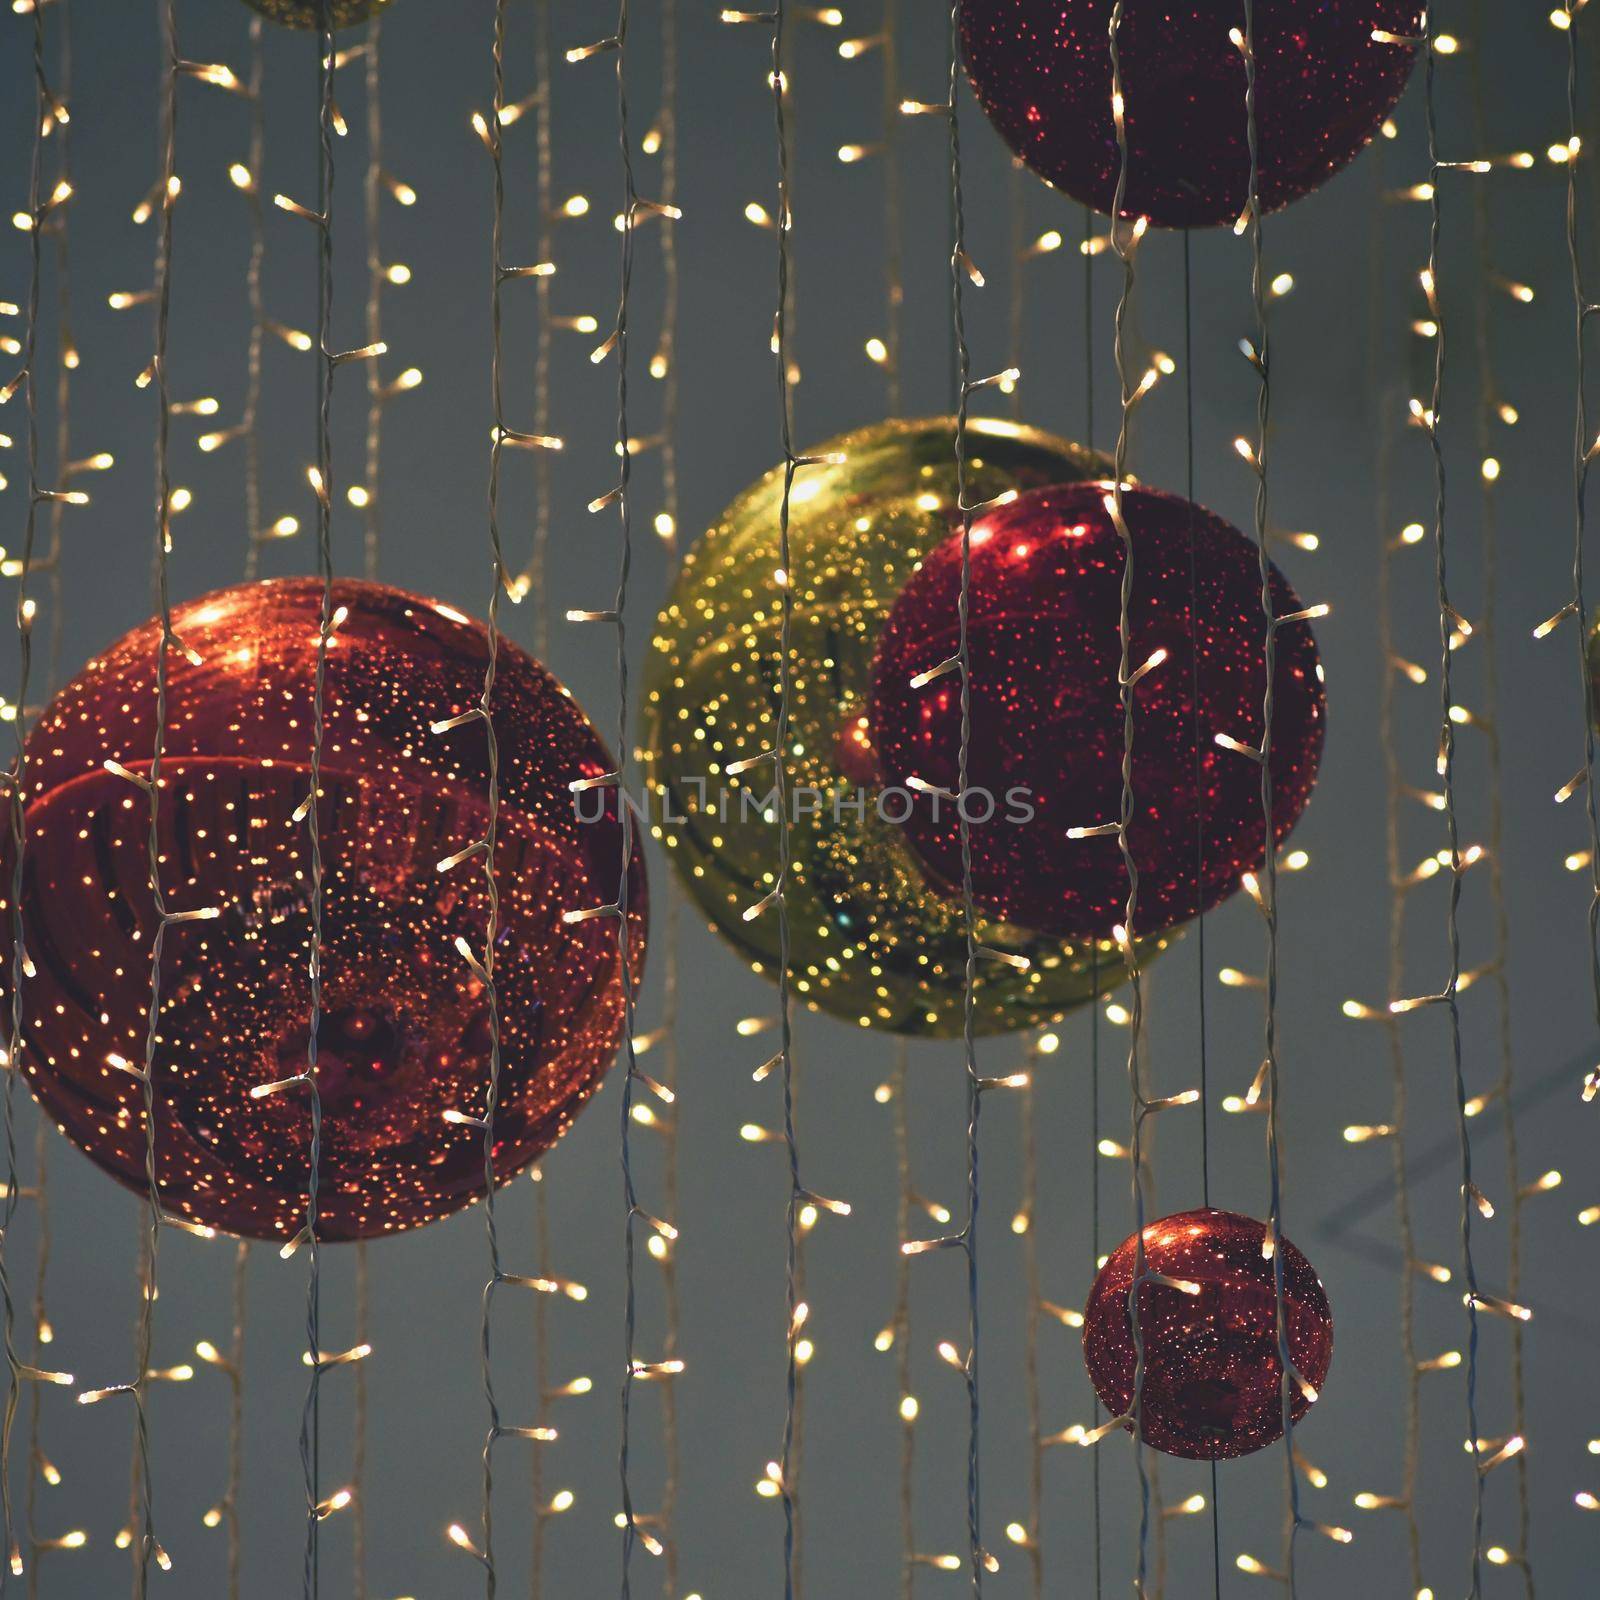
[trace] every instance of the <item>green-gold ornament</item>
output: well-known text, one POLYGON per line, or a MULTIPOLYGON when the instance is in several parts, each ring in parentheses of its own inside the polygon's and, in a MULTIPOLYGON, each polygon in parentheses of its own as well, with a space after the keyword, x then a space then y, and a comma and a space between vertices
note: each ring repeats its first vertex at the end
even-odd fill
MULTIPOLYGON (((824 460, 797 471, 790 499, 788 580, 792 597, 788 749, 785 753, 792 851, 786 898, 792 993, 805 1004, 858 1024, 906 1035, 950 1037, 963 1031, 966 937, 962 898, 930 880, 895 820, 904 814, 905 792, 883 788, 867 734, 867 698, 878 637, 903 583, 958 524, 954 418, 885 421, 835 438, 806 454, 824 460)), ((747 917, 774 889, 778 856, 772 760, 729 771, 771 749, 778 711, 780 608, 778 530, 784 474, 778 467, 740 495, 688 555, 656 625, 645 675, 643 765, 650 791, 650 825, 694 902, 756 971, 776 975, 780 924, 774 906, 747 917)), ((1125 963, 1115 944, 1071 943, 979 916, 979 943, 1018 961, 979 960, 974 1023, 980 1033, 1018 1032, 1050 1023, 1122 983, 1125 963)), ((967 422, 967 501, 974 505, 1014 491, 1110 477, 1111 461, 1096 452, 1008 420, 976 417, 967 422)), ((1143 963, 1171 942, 1171 934, 1139 943, 1143 963)), ((1005 826, 1006 797, 996 797, 999 809, 986 826, 1005 826)))

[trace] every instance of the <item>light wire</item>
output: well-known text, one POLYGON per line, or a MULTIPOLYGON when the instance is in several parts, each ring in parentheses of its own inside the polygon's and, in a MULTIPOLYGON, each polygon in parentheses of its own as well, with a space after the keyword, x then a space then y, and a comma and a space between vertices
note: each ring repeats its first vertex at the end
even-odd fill
POLYGON ((1436 26, 1432 7, 1425 18, 1424 99, 1430 172, 1429 249, 1425 286, 1436 329, 1430 401, 1423 422, 1434 467, 1435 492, 1434 525, 1435 570, 1440 636, 1440 741, 1439 774, 1442 781, 1450 876, 1446 920, 1449 968, 1443 992, 1437 996, 1449 1013, 1451 1061, 1460 1147, 1460 1233, 1469 1332, 1466 1381, 1467 1437, 1474 1465, 1470 1595, 1475 1600, 1481 1595, 1483 1554, 1484 1474, 1477 1413, 1478 1289, 1472 1245, 1472 1214, 1475 1194, 1458 996, 1461 974, 1461 945, 1458 913, 1464 867, 1456 808, 1456 746, 1452 691, 1454 614, 1449 597, 1446 526, 1447 482, 1442 436, 1446 338, 1443 298, 1440 288, 1440 250, 1442 231, 1441 176, 1435 96, 1436 26))

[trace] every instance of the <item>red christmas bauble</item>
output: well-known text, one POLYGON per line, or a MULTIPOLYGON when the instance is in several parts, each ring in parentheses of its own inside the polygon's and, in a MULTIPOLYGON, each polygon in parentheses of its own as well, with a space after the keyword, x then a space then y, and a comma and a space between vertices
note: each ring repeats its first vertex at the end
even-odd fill
MULTIPOLYGON (((1246 206, 1249 174, 1244 60, 1228 33, 1244 24, 1238 0, 1127 0, 1118 36, 1128 152, 1123 212, 1170 228, 1234 223, 1246 206)), ((1374 31, 1411 39, 1422 33, 1421 8, 1411 0, 1255 0, 1259 193, 1263 210, 1275 210, 1311 192, 1352 160, 1377 132, 1404 90, 1415 56, 1414 46, 1375 41, 1374 31)), ((961 31, 968 77, 986 114, 1014 153, 1047 182, 1108 216, 1114 206, 1120 160, 1114 125, 1108 30, 1111 0, 962 0, 961 31)))
MULTIPOLYGON (((463 937, 481 959, 489 912, 481 858, 441 873, 437 865, 485 835, 489 745, 480 720, 438 734, 429 727, 479 702, 488 650, 485 628, 445 605, 376 584, 339 581, 326 669, 324 754, 318 814, 323 860, 323 984, 317 1079, 323 1114, 318 1236, 330 1241, 380 1235, 446 1216, 484 1193, 482 1130, 445 1122, 446 1110, 481 1118, 486 1109, 490 1021, 482 986, 454 946, 463 937)), ((154 1078, 157 1170, 164 1207, 173 1216, 259 1239, 292 1236, 304 1222, 311 1107, 300 1089, 252 1099, 250 1090, 304 1070, 309 1018, 309 837, 298 809, 307 795, 322 585, 302 578, 228 588, 177 609, 173 629, 200 665, 171 650, 159 815, 162 884, 170 911, 220 907, 217 919, 168 924, 154 1078)), ((147 796, 103 763, 146 772, 154 743, 156 622, 130 632, 87 666, 47 708, 28 738, 22 924, 33 973, 22 986, 26 1080, 66 1136, 116 1179, 146 1190, 142 1085, 112 1062, 144 1063, 154 916, 149 881, 147 796)), ((497 1176, 506 1180, 553 1145, 600 1082, 617 1045, 624 1002, 615 918, 565 922, 562 913, 616 900, 623 856, 614 789, 585 791, 577 808, 568 783, 614 769, 611 756, 567 691, 529 656, 502 638, 492 708, 499 760, 497 981, 502 1053, 495 1153, 497 1176)), ((644 867, 636 845, 630 868, 630 966, 642 963, 646 918, 644 867)))
MULTIPOLYGON (((1169 1455, 1202 1460, 1229 1459, 1258 1451, 1283 1437, 1282 1398, 1274 1262, 1266 1253, 1269 1235, 1263 1223, 1235 1213, 1204 1208, 1164 1218, 1144 1228, 1144 1273, 1138 1298, 1144 1365, 1139 1410, 1141 1439, 1169 1455), (1170 1281, 1149 1281, 1152 1273, 1170 1281)), ((1132 1413, 1136 1357, 1128 1310, 1136 1262, 1136 1236, 1131 1236, 1111 1255, 1095 1281, 1085 1313, 1083 1344, 1089 1375, 1101 1402, 1115 1418, 1132 1413)), ((1281 1241, 1285 1325, 1291 1362, 1303 1383, 1320 1392, 1332 1360, 1333 1320, 1325 1290, 1307 1258, 1287 1239, 1281 1241)), ((1313 1399, 1291 1375, 1291 1419, 1299 1422, 1313 1399)))
MULTIPOLYGON (((1102 826, 1121 817, 1124 729, 1118 687, 1122 543, 1107 509, 1104 483, 1034 491, 980 519, 972 530, 969 629, 972 722, 967 783, 974 899, 989 915, 1068 938, 1107 938, 1125 919, 1129 882, 1115 836, 1068 838, 1069 829, 1102 826)), ((1217 733, 1258 748, 1262 740, 1265 634, 1257 551, 1241 533, 1197 505, 1153 490, 1129 488, 1122 503, 1134 550, 1130 659, 1134 670, 1162 649, 1167 657, 1137 683, 1130 849, 1140 876, 1133 931, 1140 937, 1169 928, 1218 903, 1264 860, 1265 833, 1259 763, 1215 743, 1217 733), (1197 788, 1192 626, 1199 644, 1199 783, 1197 788), (1204 821, 1204 874, 1197 875, 1198 830, 1204 821), (1197 611, 1191 609, 1191 542, 1197 611)), ((877 647, 869 726, 886 785, 907 787, 912 778, 950 794, 959 788, 960 676, 949 671, 918 687, 912 678, 957 653, 962 540, 958 532, 932 552, 903 588, 877 647)), ((1281 845, 1310 797, 1324 740, 1325 700, 1311 627, 1296 622, 1277 629, 1272 755, 1274 835, 1281 845)), ((907 835, 926 866, 955 893, 962 882, 959 819, 952 799, 920 790, 908 800, 907 835)), ((1272 569, 1274 615, 1303 609, 1286 580, 1272 569)))

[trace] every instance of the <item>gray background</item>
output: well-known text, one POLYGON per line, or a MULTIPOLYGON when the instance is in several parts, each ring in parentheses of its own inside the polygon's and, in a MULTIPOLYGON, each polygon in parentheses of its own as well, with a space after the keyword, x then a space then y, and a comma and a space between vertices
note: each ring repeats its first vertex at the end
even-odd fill
MULTIPOLYGON (((1345 1144, 1343 1124, 1389 1113, 1384 1033, 1340 1017, 1348 995, 1381 1001, 1386 986, 1382 790, 1375 613, 1379 545, 1405 521, 1428 518, 1432 475, 1420 434, 1394 443, 1393 512, 1375 521, 1380 390, 1369 375, 1368 245, 1387 245, 1381 280, 1380 372, 1390 405, 1424 391, 1427 347, 1406 332, 1426 251, 1426 207, 1378 202, 1379 192, 1423 175, 1420 83, 1398 111, 1401 136, 1288 213, 1270 221, 1270 268, 1296 276, 1275 311, 1274 520, 1317 530, 1314 554, 1285 563, 1306 598, 1333 604, 1318 631, 1329 678, 1330 738, 1319 792, 1297 837, 1313 864, 1283 891, 1286 1225, 1328 1283, 1339 1323, 1327 1396, 1299 1436, 1330 1485, 1305 1491, 1308 1515, 1352 1525, 1350 1547, 1302 1540, 1302 1594, 1407 1594, 1401 1520, 1350 1506, 1401 1481, 1403 1392, 1388 1150, 1345 1144)), ((1594 1363, 1596 1239, 1574 1220, 1599 1195, 1581 1072, 1593 1063, 1582 877, 1562 870, 1582 823, 1549 796, 1582 759, 1572 635, 1537 646, 1529 629, 1569 594, 1572 330, 1562 231, 1564 180, 1541 152, 1565 132, 1565 45, 1541 6, 1498 7, 1486 38, 1456 0, 1439 23, 1468 42, 1439 65, 1446 155, 1473 155, 1468 108, 1473 55, 1486 73, 1492 150, 1542 154, 1533 172, 1447 179, 1442 275, 1455 333, 1446 409, 1457 604, 1484 612, 1472 356, 1471 182, 1489 186, 1496 270, 1534 286, 1531 306, 1491 297, 1494 368, 1521 426, 1498 430, 1504 748, 1516 1062, 1525 1176, 1560 1168, 1567 1183, 1529 1204, 1528 1436, 1537 1574, 1547 1596, 1580 1594, 1600 1525, 1572 1505, 1600 1476, 1594 1363)), ((781 1151, 740 1143, 745 1120, 774 1122, 777 1090, 749 1079, 765 1041, 738 1038, 737 1018, 768 1013, 772 991, 686 918, 681 1112, 684 1451, 679 1537, 684 1591, 713 1600, 779 1591, 782 1514, 751 1489, 780 1446, 784 1203, 781 1151)), ((384 28, 387 160, 421 202, 384 209, 385 257, 410 263, 411 286, 386 292, 389 370, 420 365, 426 383, 389 410, 384 487, 386 577, 479 611, 489 584, 485 524, 489 166, 466 122, 490 98, 490 6, 399 0, 384 28)), ((850 1220, 818 1226, 810 1250, 805 1583, 814 1596, 882 1597, 897 1587, 897 1423, 891 1358, 875 1354, 895 1270, 890 1117, 872 1088, 886 1075, 890 1044, 826 1019, 802 1018, 800 1133, 807 1181, 856 1205, 850 1220)), ((117 453, 68 525, 66 659, 70 666, 147 614, 153 407, 132 385, 150 357, 144 311, 113 314, 106 292, 149 282, 151 232, 128 213, 156 172, 156 8, 123 0, 72 0, 78 192, 70 213, 79 337, 74 433, 81 450, 117 453)), ((682 0, 683 529, 702 528, 780 447, 767 343, 774 290, 772 238, 742 218, 745 202, 775 203, 763 30, 719 26, 711 0, 682 0)), ((478 1569, 443 1541, 447 1521, 475 1522, 484 1409, 477 1385, 478 1292, 487 1266, 476 1211, 373 1250, 375 1349, 368 1487, 371 1594, 476 1593, 478 1569)), ((844 141, 878 136, 878 59, 842 63, 838 33, 796 28, 797 420, 804 443, 880 417, 884 378, 861 354, 883 325, 881 164, 833 158, 844 141)), ((551 1311, 552 1372, 593 1374, 590 1397, 564 1403, 545 1483, 576 1491, 577 1507, 551 1529, 549 1593, 606 1593, 617 1580, 614 1377, 620 1367, 621 1202, 613 1083, 547 1165, 557 1270, 591 1288, 551 1311)), ((246 217, 226 165, 246 153, 246 107, 211 88, 182 86, 172 367, 176 395, 215 393, 236 416, 244 373, 246 217)), ((251 1272, 245 1591, 297 1592, 303 1265, 259 1251, 251 1272)), ((52 1140, 54 1361, 89 1383, 126 1377, 134 1312, 135 1201, 52 1140)), ((984 1536, 1005 1558, 1004 1523, 1026 1513, 1017 1105, 993 1102, 984 1122, 984 1536)), ((585 359, 593 340, 556 334, 553 425, 570 443, 557 463, 549 606, 608 604, 616 538, 582 506, 612 481, 613 371, 585 359)), ((41 1493, 42 1530, 84 1527, 87 1549, 50 1558, 41 1591, 52 1596, 116 1593, 128 1579, 111 1536, 125 1517, 130 1411, 44 1393, 46 1447, 65 1483, 41 1493)), ((1230 440, 1253 429, 1254 384, 1233 346, 1249 326, 1246 246, 1225 233, 1193 240, 1197 496, 1242 524, 1250 497, 1230 440)), ((553 303, 561 311, 610 316, 617 238, 614 84, 609 61, 565 67, 557 57, 556 191, 595 198, 588 220, 559 227, 553 303)), ((152 1398, 159 1531, 178 1565, 155 1592, 212 1597, 223 1592, 223 1536, 201 1527, 224 1472, 224 1387, 214 1373, 152 1398)), ((1043 1292, 1081 1304, 1091 1272, 1088 1023, 1080 1018, 1043 1074, 1038 1098, 1043 1292)), ((964 1549, 965 1416, 960 1381, 933 1354, 966 1325, 957 1263, 916 1265, 919 1548, 964 1549)), ((904 129, 907 410, 939 410, 948 389, 943 142, 935 120, 904 129)), ((1080 436, 1084 429, 1081 260, 1070 249, 1027 268, 1024 413, 1030 421, 1080 436)), ((1419 1254, 1455 1263, 1457 1189, 1446 1017, 1408 1019, 1419 1254)), ((1427 1578, 1440 1596, 1463 1593, 1471 1547, 1462 1371, 1424 1383, 1421 1484, 1427 1578)), ((202 457, 176 427, 173 460, 195 506, 177 524, 173 574, 180 595, 234 581, 242 570, 238 447, 202 457)), ((966 98, 971 242, 992 286, 969 297, 975 370, 1005 366, 1009 165, 966 98)), ((1248 904, 1217 913, 1208 929, 1212 1096, 1242 1092, 1260 1059, 1257 992, 1221 990, 1215 969, 1260 970, 1262 931, 1248 904)), ((269 340, 264 420, 268 517, 294 511, 309 526, 313 364, 269 340)), ((226 1336, 230 1249, 167 1234, 161 1260, 156 1360, 226 1336)), ((933 1044, 912 1052, 914 1161, 919 1188, 954 1203, 963 1178, 959 1051, 933 1044)), ((315 198, 312 41, 271 35, 267 189, 315 198)), ((362 99, 359 68, 341 77, 335 345, 361 343, 362 99)), ((1045 1560, 1050 1593, 1091 1592, 1090 1456, 1057 1450, 1045 1463, 1045 1560)), ((1227 1466, 1220 1485, 1224 1588, 1240 1549, 1276 1562, 1282 1517, 1281 1453, 1227 1466)), ((1196 950, 1192 939, 1152 975, 1152 1076, 1164 1092, 1196 1082, 1196 950)), ((28 19, 0 20, 0 141, 6 211, 25 206, 31 93, 28 19)), ((312 233, 291 217, 269 217, 268 310, 309 328, 314 317, 312 233)), ((1217 1202, 1260 1213, 1267 1203, 1260 1120, 1213 1115, 1217 1202)), ((1141 255, 1140 336, 1182 350, 1181 243, 1153 234, 1141 255)), ((1182 388, 1165 384, 1146 404, 1134 470, 1159 486, 1185 480, 1182 388)), ((1134 1541, 1131 1455, 1112 1440, 1103 1459, 1106 1592, 1125 1593, 1134 1541)), ((607 640, 556 624, 550 664, 609 727, 613 666, 607 640)), ((1437 618, 1426 546, 1395 566, 1399 649, 1432 664, 1437 618)), ((245 64, 247 14, 234 0, 180 0, 182 51, 245 64)), ((1042 1329, 1043 1415, 1047 1432, 1089 1416, 1083 1370, 1066 1330, 1042 1329)), ((932 0, 902 5, 906 93, 941 96, 946 17, 932 0)), ((1155 1176, 1161 1205, 1198 1203, 1200 1119, 1175 1112, 1160 1130, 1155 1176)), ((498 1503, 503 1594, 527 1587, 526 1463, 507 1448, 498 1503)), ((640 652, 667 566, 648 526, 658 504, 658 457, 641 461, 635 642, 640 652)), ((508 1419, 529 1414, 532 1332, 526 1305, 508 1300, 498 1329, 498 1376, 508 1419)), ((532 119, 508 131, 508 259, 532 260, 532 119)), ((1407 777, 1429 786, 1437 710, 1432 689, 1401 687, 1398 738, 1407 777)), ((531 426, 532 292, 512 288, 506 334, 513 425, 531 426)), ((1444 884, 1418 893, 1410 950, 1415 989, 1437 986, 1445 972, 1444 884)), ((658 7, 637 3, 630 56, 636 139, 657 103, 658 7)), ((1167 1527, 1173 1596, 1209 1593, 1209 1530, 1203 1517, 1167 1527)), ((1481 1402, 1486 1433, 1509 1429, 1509 1339, 1503 1324, 1482 1329, 1481 1402)), ((1492 984, 1465 998, 1467 1074, 1476 1089, 1499 1073, 1492 984)), ((1428 1354, 1465 1338, 1456 1289, 1418 1284, 1418 1348, 1428 1354)), ((350 482, 359 460, 365 401, 359 372, 337 382, 336 475, 350 482)), ((1484 742, 1471 729, 1460 748, 1464 837, 1483 837, 1487 794, 1484 742)), ((1108 338, 1116 271, 1095 265, 1098 433, 1113 417, 1108 338)), ((635 1409, 635 1487, 654 1506, 660 1480, 658 1405, 648 1390, 635 1409)), ((636 360, 641 369, 660 313, 657 245, 639 238, 636 360)), ((350 1385, 326 1383, 324 1482, 347 1471, 350 1385)), ((1123 1033, 1103 1029, 1102 1131, 1124 1135, 1123 1033)), ((349 1342, 350 1254, 326 1253, 326 1342, 349 1342)), ((524 1179, 502 1206, 510 1266, 533 1267, 532 1191, 524 1179)), ((557 48, 585 42, 612 25, 609 6, 553 0, 557 48)), ((1082 213, 1028 179, 1020 184, 1028 235, 1057 224, 1076 238, 1082 213)), ((1487 875, 1470 878, 1461 909, 1468 966, 1488 958, 1487 875)), ((529 537, 532 479, 521 458, 508 461, 505 524, 516 553, 529 537)), ((510 6, 509 98, 532 85, 532 7, 510 6)), ((349 1515, 324 1531, 324 1593, 351 1594, 349 1515)), ((1514 1473, 1488 1481, 1486 1540, 1515 1545, 1514 1473)), ((1126 1167, 1099 1162, 1108 1247, 1128 1230, 1126 1167)), ((1488 1113, 1472 1125, 1489 1192, 1503 1198, 1501 1121, 1488 1113)), ((24 300, 26 239, 0 233, 0 298, 24 300)), ((1412 807, 1404 819, 1407 862, 1443 844, 1437 817, 1412 807)), ((1478 1228, 1480 1271, 1489 1286, 1504 1280, 1504 1221, 1478 1228)), ((36 1216, 26 1205, 10 1240, 14 1274, 31 1282, 36 1216)), ((20 538, 22 471, 14 450, 3 464, 8 545, 20 538)), ((360 527, 340 497, 335 557, 346 572, 360 567, 360 527)), ((641 1351, 660 1345, 656 1269, 644 1261, 641 1351)), ((1460 700, 1481 706, 1484 650, 1459 656, 1460 700)), ((1206 1486, 1204 1470, 1167 1463, 1169 1502, 1206 1486)), ((1028 1593, 1027 1563, 1012 1552, 988 1591, 1028 1593)), ((659 1192, 659 1151, 635 1137, 646 1205, 659 1192)), ((640 376, 635 433, 652 431, 659 391, 640 376)), ((305 539, 269 551, 272 571, 304 570, 305 539)), ((876 0, 846 6, 848 35, 872 33, 876 0)), ((1021 1041, 986 1044, 984 1070, 1004 1071, 1021 1041)), ((960 1575, 923 1572, 920 1593, 960 1593, 960 1575)), ((1486 1592, 1519 1588, 1515 1572, 1489 1569, 1486 1592)), ((637 1592, 659 1581, 647 1555, 635 1558, 637 1592)), ((657 192, 654 163, 639 157, 640 190, 657 192)))

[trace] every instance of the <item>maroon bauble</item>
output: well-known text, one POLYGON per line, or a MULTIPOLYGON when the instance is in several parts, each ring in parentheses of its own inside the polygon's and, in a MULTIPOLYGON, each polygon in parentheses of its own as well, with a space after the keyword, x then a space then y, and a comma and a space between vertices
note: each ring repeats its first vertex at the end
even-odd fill
MULTIPOLYGON (((1122 544, 1106 506, 1108 484, 1037 490, 977 521, 972 531, 969 635, 972 717, 967 784, 974 900, 991 916, 1072 939, 1108 938, 1125 919, 1129 883, 1115 836, 1069 838, 1069 829, 1102 826, 1121 817, 1124 730, 1118 687, 1122 544)), ((1217 733, 1258 748, 1262 738, 1265 638, 1257 551, 1242 534, 1196 504, 1152 490, 1129 488, 1122 503, 1134 550, 1130 661, 1135 670, 1160 649, 1168 656, 1137 683, 1130 846, 1140 879, 1133 931, 1141 937, 1169 928, 1218 903, 1265 859, 1260 764, 1215 743, 1217 733), (1192 626, 1199 644, 1199 782, 1197 788, 1192 626), (1197 850, 1203 820, 1205 862, 1199 877, 1197 850)), ((904 587, 878 645, 870 707, 870 734, 886 784, 904 786, 913 778, 951 793, 959 787, 960 678, 952 671, 914 688, 913 677, 957 653, 962 541, 958 532, 934 551, 904 587)), ((1310 797, 1323 745, 1325 706, 1316 646, 1309 624, 1293 623, 1277 629, 1272 758, 1274 835, 1281 845, 1310 797)), ((905 832, 930 872, 955 892, 962 882, 959 820, 952 801, 922 792, 910 803, 905 832)), ((1271 585, 1276 616, 1297 612, 1302 604, 1275 568, 1271 585)))
MULTIPOLYGON (((1145 1353, 1139 1410, 1141 1439, 1153 1448, 1187 1459, 1214 1460, 1248 1455, 1282 1438, 1283 1423, 1274 1261, 1267 1254, 1268 1229, 1253 1218, 1214 1209, 1200 1209, 1164 1218, 1144 1228, 1144 1272, 1174 1280, 1166 1284, 1145 1280, 1139 1292, 1139 1325, 1145 1353)), ((1085 1313, 1083 1344, 1088 1371, 1098 1398, 1114 1418, 1132 1413, 1136 1355, 1129 1316, 1129 1294, 1135 1270, 1136 1236, 1131 1236, 1115 1250, 1095 1280, 1085 1313)), ((1332 1359, 1333 1322, 1325 1289, 1305 1256, 1285 1238, 1282 1242, 1284 1316, 1291 1361, 1303 1382, 1320 1392, 1332 1359)), ((1291 1377, 1291 1420, 1299 1422, 1312 1400, 1291 1377)))
MULTIPOLYGON (((317 1080, 323 1112, 318 1237, 340 1241, 411 1228, 459 1209, 484 1193, 482 1131, 444 1121, 446 1110, 481 1118, 486 1108, 490 1022, 482 987, 454 946, 462 937, 481 955, 488 921, 482 860, 441 873, 437 865, 485 834, 488 742, 481 721, 436 734, 429 724, 469 710, 480 699, 488 646, 484 627, 444 605, 377 584, 339 581, 327 664, 325 742, 318 816, 324 865, 324 977, 317 1080)), ((220 918, 168 925, 154 1078, 157 1169, 164 1208, 173 1216, 259 1239, 293 1236, 304 1220, 311 1110, 303 1090, 251 1099, 250 1089, 304 1070, 310 1005, 308 827, 293 814, 307 796, 321 585, 303 578, 230 588, 178 608, 174 632, 201 664, 171 652, 160 812, 162 883, 171 911, 221 907, 220 918)), ((103 763, 146 772, 154 742, 156 623, 145 624, 113 644, 54 699, 28 738, 23 930, 35 975, 24 981, 24 1065, 29 1083, 62 1132, 115 1178, 141 1192, 146 1186, 141 1084, 110 1062, 143 1064, 154 918, 148 876, 146 796, 103 763)), ((614 790, 586 791, 580 817, 568 783, 612 770, 611 756, 566 690, 528 655, 502 639, 492 709, 499 747, 497 979, 503 1062, 496 1122, 496 1176, 507 1180, 554 1144, 600 1081, 617 1045, 624 1003, 615 918, 564 923, 562 913, 616 900, 623 857, 614 790)), ((631 861, 631 965, 642 961, 646 905, 642 857, 631 861)))
MULTIPOLYGON (((1122 213, 1168 227, 1232 224, 1246 207, 1249 170, 1243 58, 1228 33, 1244 24, 1239 0, 1127 0, 1118 37, 1129 149, 1122 213)), ((1414 38, 1422 32, 1421 7, 1406 0, 1255 0, 1259 196, 1264 210, 1275 210, 1309 193, 1352 160, 1374 136, 1404 90, 1416 52, 1412 46, 1376 42, 1374 30, 1414 38)), ((968 77, 988 117, 1015 154, 1047 182, 1108 216, 1114 205, 1119 170, 1108 37, 1111 0, 962 0, 961 30, 968 77)))

